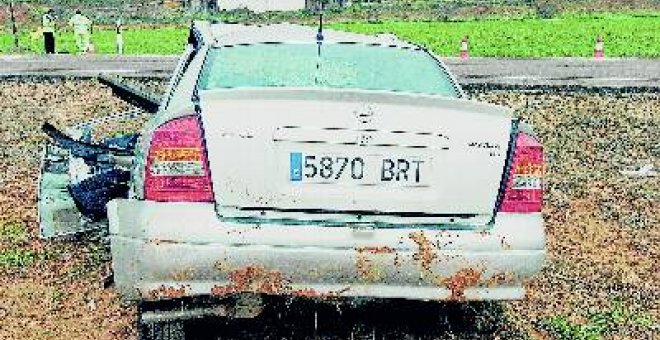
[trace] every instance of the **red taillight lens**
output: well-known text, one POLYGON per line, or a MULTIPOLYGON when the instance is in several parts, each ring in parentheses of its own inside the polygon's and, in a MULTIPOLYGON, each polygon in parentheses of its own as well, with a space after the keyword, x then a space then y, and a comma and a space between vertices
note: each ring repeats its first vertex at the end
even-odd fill
POLYGON ((145 179, 145 199, 156 201, 213 202, 213 194, 210 173, 202 130, 197 116, 187 116, 169 121, 155 130, 152 136, 146 164, 145 179))
POLYGON ((543 191, 542 180, 544 167, 543 152, 543 146, 532 137, 520 131, 516 137, 514 153, 505 189, 503 201, 501 203, 499 211, 504 212, 526 213, 535 212, 541 212, 543 201, 543 191))

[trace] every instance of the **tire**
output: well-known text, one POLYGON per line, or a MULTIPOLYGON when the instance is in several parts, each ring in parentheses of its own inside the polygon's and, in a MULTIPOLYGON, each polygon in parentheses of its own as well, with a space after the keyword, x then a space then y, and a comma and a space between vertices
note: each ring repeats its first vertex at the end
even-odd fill
POLYGON ((139 331, 138 340, 185 340, 185 336, 184 321, 168 321, 170 322, 148 323, 149 324, 141 323, 139 326, 139 331))

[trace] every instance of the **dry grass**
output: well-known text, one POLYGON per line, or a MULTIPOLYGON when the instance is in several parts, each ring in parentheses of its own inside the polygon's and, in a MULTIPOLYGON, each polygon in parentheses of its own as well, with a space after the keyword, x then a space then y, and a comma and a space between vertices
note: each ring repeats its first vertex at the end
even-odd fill
MULTIPOLYGON (((660 314, 657 303, 660 299, 660 231, 657 227, 660 217, 657 202, 660 185, 657 179, 627 179, 617 172, 626 165, 649 161, 659 166, 660 96, 656 94, 635 94, 616 96, 598 96, 583 94, 549 94, 489 92, 475 95, 481 99, 513 106, 535 126, 547 149, 548 172, 546 213, 549 257, 547 267, 529 286, 529 295, 526 301, 503 304, 511 323, 508 327, 519 329, 536 338, 553 338, 547 321, 559 316, 574 325, 589 325, 591 313, 610 311, 617 300, 630 315, 647 317, 657 326, 660 314)), ((0 82, 0 111, 4 113, 0 125, 0 141, 4 146, 0 160, 0 207, 1 215, 0 251, 16 253, 10 265, 0 266, 0 339, 122 339, 134 337, 133 323, 135 308, 121 306, 113 290, 103 288, 100 275, 109 258, 102 243, 88 241, 73 245, 62 242, 42 242, 37 239, 36 192, 38 145, 43 139, 38 127, 47 120, 64 126, 92 117, 129 109, 126 104, 113 97, 110 91, 92 81, 72 81, 0 82)), ((653 326, 627 320, 616 322, 603 333, 605 338, 653 339, 653 326)))
POLYGON ((25 226, 25 233, 19 242, 0 242, 0 251, 7 252, 13 250, 19 254, 35 254, 33 261, 24 265, 0 266, 0 339, 123 339, 132 333, 133 308, 122 308, 113 290, 104 290, 99 276, 104 256, 100 245, 90 242, 75 246, 64 243, 44 243, 37 239, 38 228, 36 206, 39 143, 45 138, 39 133, 42 122, 49 121, 64 126, 82 121, 87 118, 106 114, 114 110, 126 110, 128 106, 112 96, 109 90, 92 82, 64 81, 29 83, 11 81, 0 83, 0 110, 3 114, 0 123, 0 142, 3 146, 0 162, 0 208, 2 224, 21 224, 25 226))
MULTIPOLYGON (((617 172, 627 165, 654 163, 657 167, 660 154, 657 137, 660 130, 660 96, 651 94, 636 94, 613 96, 562 93, 554 94, 487 93, 478 96, 483 99, 512 106, 534 126, 546 148, 548 168, 545 214, 549 256, 547 267, 529 286, 528 300, 507 304, 510 312, 530 334, 537 334, 545 328, 541 325, 553 317, 560 316, 578 325, 588 325, 589 314, 609 311, 615 301, 619 301, 630 314, 640 317, 651 317, 651 322, 657 326, 660 315, 657 302, 660 298, 660 229, 656 228, 660 220, 660 209, 657 204, 660 193, 659 178, 635 179, 625 178, 617 172)), ((629 322, 621 322, 602 334, 607 338, 653 339, 654 327, 645 327, 629 322)))

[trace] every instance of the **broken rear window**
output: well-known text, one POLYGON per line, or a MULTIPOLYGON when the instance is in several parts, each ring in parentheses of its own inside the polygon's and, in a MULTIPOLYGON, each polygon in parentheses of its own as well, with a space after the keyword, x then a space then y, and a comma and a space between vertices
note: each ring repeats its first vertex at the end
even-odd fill
POLYGON ((375 45, 353 44, 322 44, 320 57, 317 44, 277 44, 238 45, 214 48, 210 51, 200 81, 200 89, 251 87, 317 87, 390 91, 441 95, 451 97, 459 97, 458 90, 444 69, 427 53, 420 49, 414 49, 375 45))

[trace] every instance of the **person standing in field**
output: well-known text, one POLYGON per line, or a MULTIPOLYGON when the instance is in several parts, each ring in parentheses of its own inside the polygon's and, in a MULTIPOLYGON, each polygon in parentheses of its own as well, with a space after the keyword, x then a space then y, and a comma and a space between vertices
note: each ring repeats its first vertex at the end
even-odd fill
POLYGON ((119 54, 123 54, 124 46, 124 44, 122 32, 122 23, 121 19, 117 19, 116 24, 116 53, 119 54))
POLYGON ((82 15, 80 10, 76 10, 75 14, 69 21, 69 25, 73 26, 76 43, 79 53, 87 53, 89 49, 90 45, 90 37, 92 26, 92 21, 88 18, 86 16, 82 15))
POLYGON ((52 9, 48 9, 42 17, 42 31, 44 39, 44 49, 46 54, 55 54, 55 36, 54 38, 55 30, 55 23, 54 12, 52 9))

